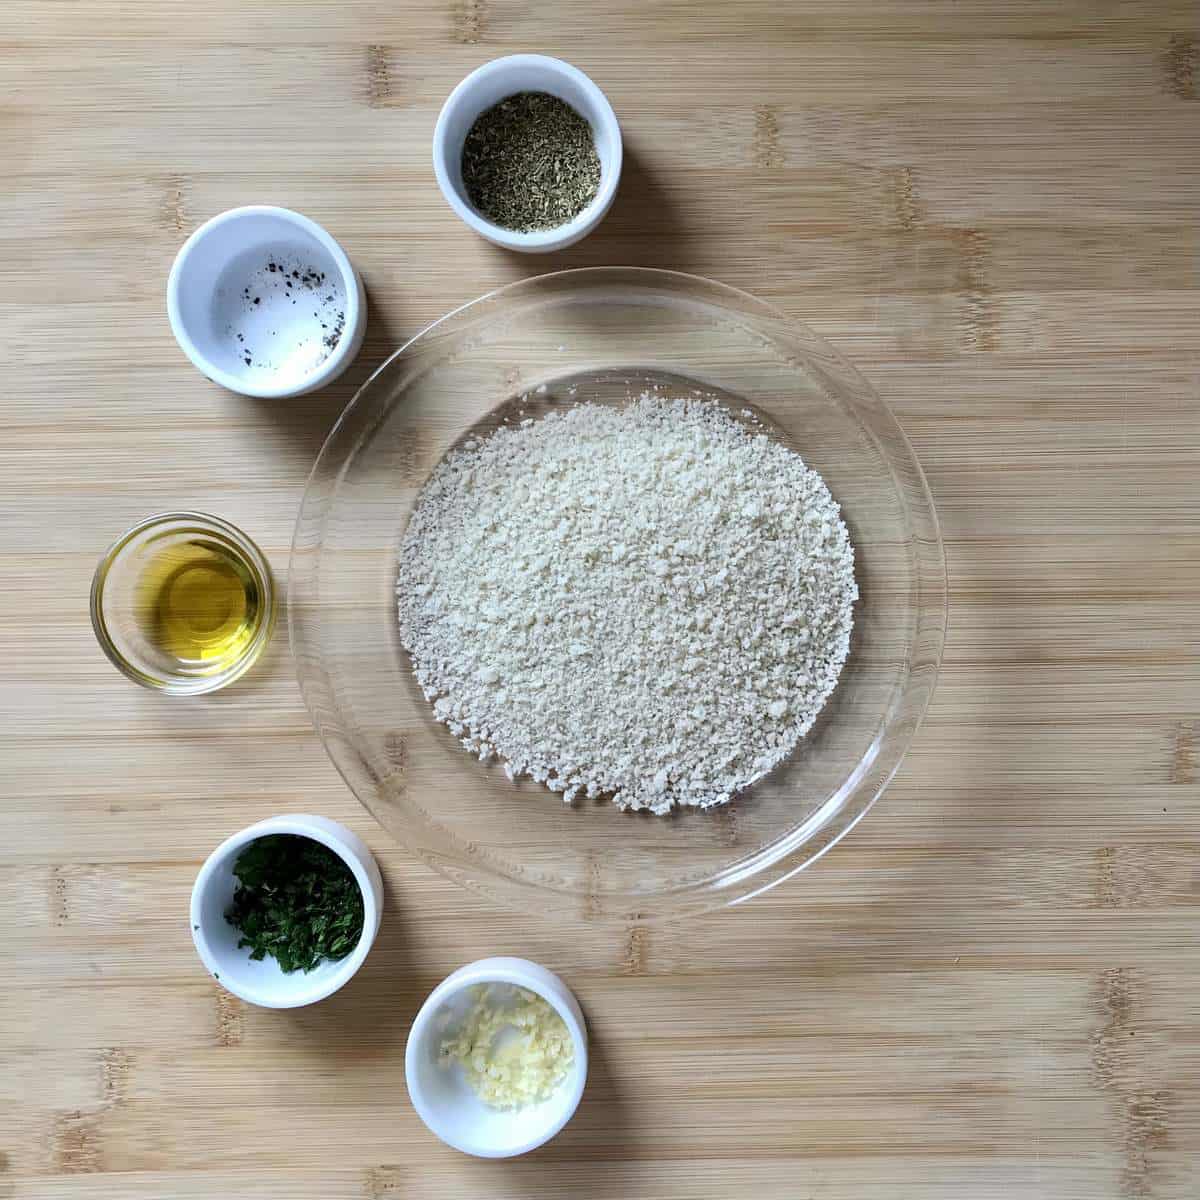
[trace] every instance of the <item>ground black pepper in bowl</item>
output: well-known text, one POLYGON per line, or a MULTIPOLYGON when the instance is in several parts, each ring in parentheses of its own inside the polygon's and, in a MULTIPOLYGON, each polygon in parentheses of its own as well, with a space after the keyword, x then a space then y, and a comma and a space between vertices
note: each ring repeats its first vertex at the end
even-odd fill
POLYGON ((571 221, 591 203, 600 187, 601 167, 589 122, 563 100, 544 92, 520 92, 505 98, 479 115, 464 140, 461 164, 463 184, 470 202, 484 218, 514 232, 530 232, 558 227, 571 221))

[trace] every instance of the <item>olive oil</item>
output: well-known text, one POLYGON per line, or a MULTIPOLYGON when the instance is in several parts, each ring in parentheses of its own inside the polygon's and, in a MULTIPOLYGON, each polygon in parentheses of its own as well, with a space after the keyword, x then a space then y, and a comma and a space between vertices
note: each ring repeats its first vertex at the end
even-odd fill
POLYGON ((144 637, 163 654, 177 661, 183 669, 195 674, 220 673, 237 663, 256 636, 266 615, 258 581, 245 562, 223 543, 201 536, 169 542, 148 560, 138 582, 135 609, 144 637))
POLYGON ((93 627, 102 650, 121 672, 138 684, 175 696, 211 693, 241 677, 259 658, 272 637, 275 614, 275 590, 269 562, 250 538, 225 520, 204 513, 177 511, 150 516, 126 531, 101 558, 92 581, 90 608, 93 627))

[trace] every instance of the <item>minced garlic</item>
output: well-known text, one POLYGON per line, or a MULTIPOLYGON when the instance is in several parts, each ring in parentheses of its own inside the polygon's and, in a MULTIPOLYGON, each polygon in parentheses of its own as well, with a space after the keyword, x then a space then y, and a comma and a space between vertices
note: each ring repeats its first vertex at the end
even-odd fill
POLYGON ((516 1108, 546 1100, 562 1082, 575 1059, 572 1038, 561 1016, 543 997, 517 986, 485 983, 472 988, 473 1005, 454 1034, 443 1040, 440 1049, 443 1067, 460 1064, 471 1087, 487 1105, 503 1109, 516 1108))

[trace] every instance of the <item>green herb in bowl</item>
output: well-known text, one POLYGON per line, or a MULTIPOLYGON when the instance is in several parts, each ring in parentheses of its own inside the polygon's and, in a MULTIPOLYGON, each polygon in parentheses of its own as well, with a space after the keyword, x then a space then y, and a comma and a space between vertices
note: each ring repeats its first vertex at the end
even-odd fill
POLYGON ((363 900, 359 886, 347 864, 329 848, 307 837, 287 834, 270 834, 252 842, 238 855, 233 872, 239 884, 224 918, 242 934, 237 947, 251 949, 251 959, 260 960, 269 955, 275 958, 283 972, 311 971, 325 960, 339 961, 352 951, 362 935, 364 916, 363 900))

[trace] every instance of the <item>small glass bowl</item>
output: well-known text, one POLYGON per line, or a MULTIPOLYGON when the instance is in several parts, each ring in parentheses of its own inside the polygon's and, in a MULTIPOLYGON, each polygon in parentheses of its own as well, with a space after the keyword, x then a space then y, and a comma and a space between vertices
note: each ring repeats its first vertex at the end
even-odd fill
POLYGON ((276 596, 268 562, 254 542, 232 524, 210 515, 183 511, 149 516, 122 535, 101 558, 93 578, 90 606, 93 627, 103 652, 124 675, 143 686, 175 695, 198 695, 218 690, 242 676, 256 661, 270 640, 275 620, 276 596), (211 658, 175 653, 152 638, 147 629, 144 579, 158 560, 197 542, 228 560, 255 593, 257 610, 245 641, 234 654, 211 658))

